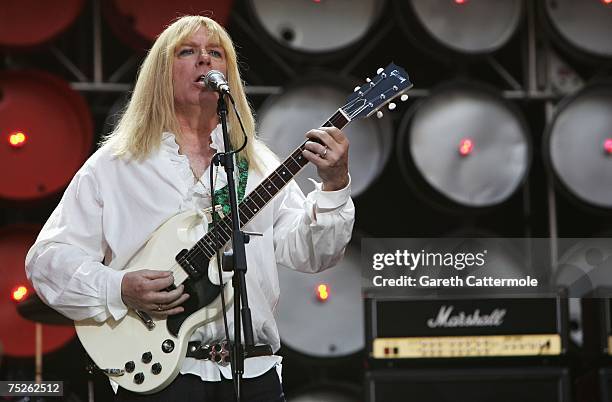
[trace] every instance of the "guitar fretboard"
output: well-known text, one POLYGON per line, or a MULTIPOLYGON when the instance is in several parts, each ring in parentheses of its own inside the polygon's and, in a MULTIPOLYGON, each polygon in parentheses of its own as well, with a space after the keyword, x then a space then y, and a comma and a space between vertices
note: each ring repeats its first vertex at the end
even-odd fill
MULTIPOLYGON (((309 161, 302 156, 307 140, 295 150, 267 177, 251 192, 241 202, 238 207, 241 228, 257 215, 284 187, 309 161)), ((216 222, 215 229, 210 231, 197 242, 183 257, 190 260, 196 261, 204 257, 208 260, 214 256, 218 250, 232 238, 232 221, 231 214, 227 214, 221 221, 216 222)), ((336 113, 326 121, 323 127, 336 127, 340 129, 347 125, 350 121, 339 108, 336 113)))

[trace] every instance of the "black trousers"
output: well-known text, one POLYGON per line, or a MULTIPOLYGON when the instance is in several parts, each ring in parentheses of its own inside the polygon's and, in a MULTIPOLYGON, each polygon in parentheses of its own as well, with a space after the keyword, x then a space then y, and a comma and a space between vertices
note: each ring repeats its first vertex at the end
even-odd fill
MULTIPOLYGON (((208 402, 235 402, 235 394, 232 380, 223 379, 218 382, 210 382, 202 381, 200 377, 192 374, 180 375, 168 386, 156 394, 144 395, 131 392, 120 387, 115 398, 117 402, 141 401, 146 402, 187 402, 191 401, 208 402)), ((275 367, 259 377, 243 379, 242 384, 242 402, 285 402, 284 394, 275 367)))

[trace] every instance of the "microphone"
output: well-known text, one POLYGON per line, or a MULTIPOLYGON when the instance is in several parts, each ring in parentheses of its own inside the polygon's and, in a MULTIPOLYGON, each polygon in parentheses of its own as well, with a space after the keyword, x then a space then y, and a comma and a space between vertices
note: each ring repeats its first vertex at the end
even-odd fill
POLYGON ((226 94, 230 92, 229 86, 224 76, 220 71, 214 70, 210 70, 204 77, 204 84, 209 88, 222 94, 226 94))

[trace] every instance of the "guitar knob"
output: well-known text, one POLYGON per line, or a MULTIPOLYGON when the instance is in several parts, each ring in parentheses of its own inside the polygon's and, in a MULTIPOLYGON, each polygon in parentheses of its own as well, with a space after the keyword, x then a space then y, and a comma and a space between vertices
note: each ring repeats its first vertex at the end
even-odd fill
POLYGON ((382 110, 381 112, 380 110, 376 112, 376 117, 380 119, 384 116, 382 110))
POLYGON ((365 82, 366 81, 368 83, 372 82, 371 81, 371 79, 370 78, 366 78, 365 82))
POLYGON ((404 102, 408 99, 408 95, 406 94, 402 94, 400 98, 401 101, 404 102))
POLYGON ((162 367, 160 363, 155 363, 154 365, 153 363, 151 370, 154 375, 156 375, 160 373, 162 369, 162 367))
POLYGON ((173 340, 169 339, 166 339, 162 344, 161 348, 164 353, 171 353, 173 350, 175 346, 173 340))
POLYGON ((134 382, 137 384, 142 384, 144 381, 145 377, 143 373, 141 372, 139 373, 137 373, 134 377, 134 382))
POLYGON ((135 368, 135 364, 134 361, 129 361, 125 363, 125 371, 129 373, 133 372, 135 368))
POLYGON ((142 362, 146 364, 150 363, 152 359, 152 355, 151 352, 144 352, 142 356, 142 362))
POLYGON ((377 71, 376 73, 379 74, 383 72, 384 70, 384 68, 380 67, 377 71))
POLYGON ((396 104, 392 102, 390 104, 389 102, 388 109, 390 110, 394 110, 396 108, 396 104))

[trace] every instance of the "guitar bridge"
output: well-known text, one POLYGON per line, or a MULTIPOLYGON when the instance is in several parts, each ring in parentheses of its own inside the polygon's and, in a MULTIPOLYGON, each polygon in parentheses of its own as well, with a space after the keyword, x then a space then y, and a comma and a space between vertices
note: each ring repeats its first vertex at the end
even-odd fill
POLYGON ((109 376, 123 376, 125 372, 123 369, 119 369, 115 368, 110 369, 106 368, 107 369, 100 369, 100 371, 101 371, 109 376))

